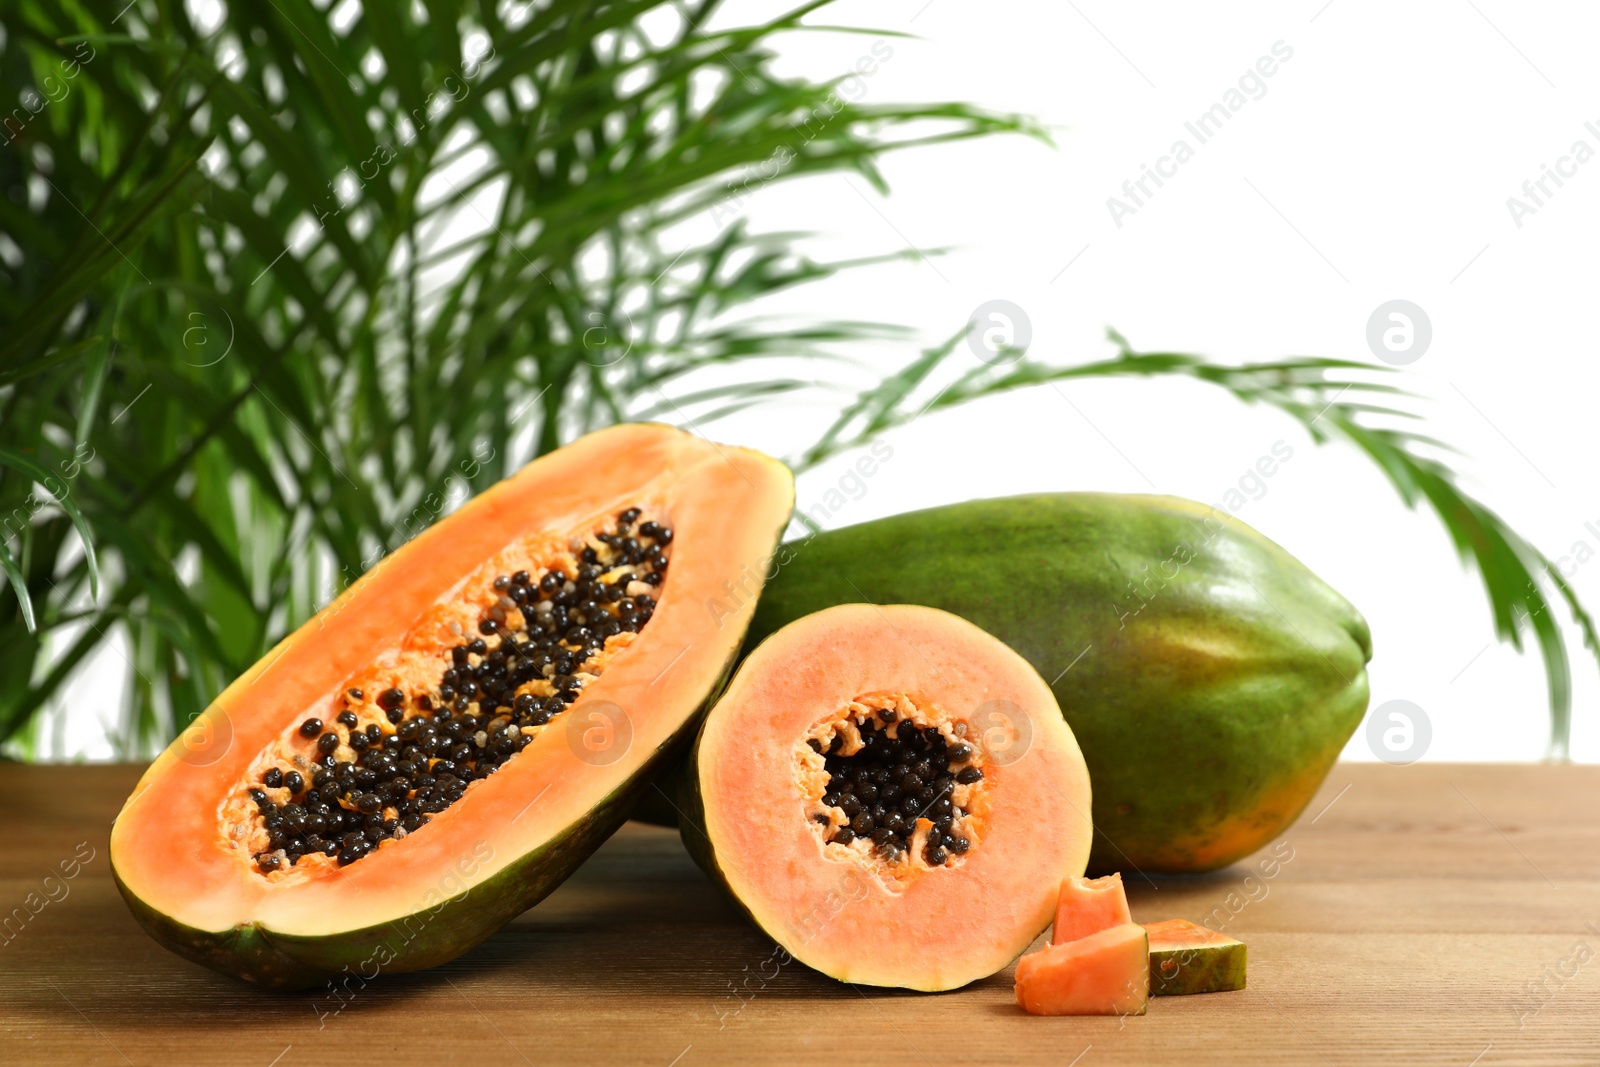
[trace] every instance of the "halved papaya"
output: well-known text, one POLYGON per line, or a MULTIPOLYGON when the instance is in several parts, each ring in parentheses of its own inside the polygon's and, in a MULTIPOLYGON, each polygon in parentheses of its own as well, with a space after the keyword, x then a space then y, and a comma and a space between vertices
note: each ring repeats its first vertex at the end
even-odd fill
POLYGON ((705 721, 686 774, 681 834, 691 854, 763 931, 800 962, 841 981, 933 991, 956 988, 1005 968, 1050 923, 1062 878, 1083 872, 1091 846, 1090 785, 1083 758, 1047 684, 1020 656, 972 624, 935 608, 854 604, 835 607, 795 620, 750 653, 705 721))
POLYGON ((223 972, 273 987, 363 983, 378 975, 435 965, 465 952, 553 889, 614 830, 661 767, 683 754, 699 715, 725 681, 753 610, 754 596, 713 615, 705 597, 732 582, 757 591, 792 505, 792 478, 783 464, 750 450, 721 447, 666 426, 644 424, 602 429, 530 464, 389 555, 229 687, 149 768, 112 828, 111 861, 120 890, 147 931, 174 951, 223 972))
POLYGON ((918 603, 954 612, 1011 645, 1049 680, 1092 769, 1096 799, 1093 871, 1198 872, 1225 867, 1271 842, 1305 809, 1365 713, 1372 642, 1368 625, 1353 606, 1284 549, 1224 511, 1172 497, 1087 493, 1058 493, 972 501, 907 513, 825 531, 779 547, 776 572, 759 605, 749 643, 810 612, 845 602, 918 603))

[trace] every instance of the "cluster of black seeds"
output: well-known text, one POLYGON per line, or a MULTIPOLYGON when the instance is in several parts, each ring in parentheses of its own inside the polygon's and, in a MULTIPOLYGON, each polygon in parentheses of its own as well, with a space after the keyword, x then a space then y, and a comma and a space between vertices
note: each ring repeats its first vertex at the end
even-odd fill
MULTIPOLYGON (((394 729, 387 731, 374 722, 361 729, 355 712, 344 710, 329 725, 314 717, 300 724, 299 735, 316 741, 316 768, 308 780, 298 771, 274 766, 261 776, 264 787, 288 789, 289 801, 279 806, 259 787, 249 789, 269 836, 268 847, 254 857, 261 872, 271 872, 314 852, 337 858, 341 866, 361 859, 386 839, 403 837, 461 798, 470 782, 489 776, 533 739, 522 728, 543 726, 577 699, 583 682, 574 675, 586 670, 613 635, 639 631, 653 615, 657 598, 628 587, 635 582, 658 588, 664 580, 673 531, 650 520, 637 524, 639 508, 621 511, 614 531, 596 535, 602 549, 587 546, 579 553, 576 574, 554 569, 536 577, 525 570, 494 578, 493 589, 501 598, 479 621, 480 634, 451 649, 451 664, 432 691, 409 694, 395 687, 374 698, 394 729), (541 678, 550 684, 548 697, 517 690, 541 678), (355 753, 354 762, 334 759, 342 741, 355 753), (618 567, 629 568, 608 582, 600 579, 618 567), (509 623, 518 614, 524 627, 509 623)), ((352 689, 348 699, 363 702, 363 692, 352 689)))
MULTIPOLYGON (((966 853, 971 842, 953 831, 954 822, 968 813, 953 804, 951 793, 956 783, 971 784, 984 777, 977 765, 959 766, 973 759, 973 747, 963 742, 952 744, 934 728, 901 723, 892 737, 887 728, 899 718, 894 709, 883 709, 859 726, 863 748, 851 756, 840 755, 844 737, 836 735, 824 757, 830 776, 822 804, 841 810, 848 822, 831 831, 827 841, 849 844, 859 837, 869 839, 875 852, 892 863, 910 849, 919 817, 931 821, 922 858, 931 866, 943 865, 951 854, 966 853)), ((818 822, 832 824, 827 815, 818 814, 818 822)), ((811 747, 822 753, 821 742, 812 740, 811 747)))

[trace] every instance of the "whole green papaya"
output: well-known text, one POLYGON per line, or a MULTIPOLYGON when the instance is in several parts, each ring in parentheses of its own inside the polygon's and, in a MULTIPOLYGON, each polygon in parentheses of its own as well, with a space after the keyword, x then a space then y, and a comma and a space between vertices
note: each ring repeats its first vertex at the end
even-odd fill
POLYGON ((1371 642, 1368 626, 1354 607, 1287 552, 1251 528, 1214 508, 1169 496, 1063 493, 983 500, 913 512, 818 534, 780 546, 745 648, 802 615, 842 602, 916 603, 952 611, 996 635, 1029 660, 1050 683, 1089 765, 1096 834, 1090 869, 1195 872, 1218 868, 1250 854, 1288 826, 1308 803, 1366 710, 1371 642))

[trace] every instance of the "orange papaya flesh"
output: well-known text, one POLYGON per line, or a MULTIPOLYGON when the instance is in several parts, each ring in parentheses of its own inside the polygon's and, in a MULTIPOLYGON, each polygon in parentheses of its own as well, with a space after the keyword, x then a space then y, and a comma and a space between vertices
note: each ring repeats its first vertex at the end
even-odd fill
POLYGON ((747 450, 721 447, 665 426, 642 424, 604 429, 533 462, 390 554, 242 676, 148 770, 112 827, 111 856, 115 878, 136 917, 168 948, 220 971, 273 987, 292 988, 435 965, 468 950, 553 889, 616 828, 656 775, 682 757, 701 714, 727 677, 753 607, 753 594, 713 614, 706 598, 733 586, 757 591, 792 504, 792 478, 779 462, 747 450))
POLYGON ((691 854, 758 927, 801 963, 844 982, 932 991, 955 988, 1003 969, 1049 925, 1062 877, 1081 873, 1091 845, 1089 780, 1078 748, 1044 680, 1015 653, 968 622, 933 608, 861 604, 836 607, 797 620, 768 638, 748 656, 706 719, 683 779, 681 835, 691 854))
POLYGON ((1247 946, 1241 941, 1182 919, 1145 924, 1150 940, 1150 985, 1152 995, 1183 995, 1244 989, 1246 985, 1247 946))
POLYGON ((1132 922, 1120 872, 1099 878, 1068 877, 1061 882, 1051 940, 1052 945, 1072 941, 1111 927, 1132 922))
POLYGON ((1149 939, 1144 927, 1126 922, 1076 940, 1053 944, 1021 958, 1016 969, 1014 990, 1018 1004, 1032 1015, 1145 1015, 1149 994, 1149 939))
POLYGON ((914 603, 953 611, 1009 644, 1048 679, 1085 756, 1094 780, 1096 840, 1089 871, 1199 872, 1226 866, 1267 844, 1295 819, 1311 799, 1366 710, 1372 642, 1367 624, 1353 606, 1280 546, 1217 508, 1172 497, 1094 493, 1058 493, 969 501, 828 530, 779 546, 775 575, 762 596, 747 644, 752 644, 795 618, 841 602, 914 603))

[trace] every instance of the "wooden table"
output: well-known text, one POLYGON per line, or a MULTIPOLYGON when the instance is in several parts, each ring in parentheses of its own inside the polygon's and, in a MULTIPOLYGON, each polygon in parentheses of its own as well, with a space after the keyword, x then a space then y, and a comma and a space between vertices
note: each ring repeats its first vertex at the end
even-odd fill
POLYGON ((0 909, 20 907, 64 858, 94 850, 78 875, 0 944, 0 1064, 319 1064, 632 1064, 685 1067, 707 1064, 1196 1064, 1600 1064, 1600 948, 1600 766, 1338 765, 1303 819, 1281 837, 1272 878, 1254 861, 1203 877, 1127 877, 1136 919, 1210 916, 1250 944, 1250 988, 1242 992, 1155 1000, 1145 1018, 1030 1018, 1014 1006, 1009 971, 950 995, 917 995, 841 985, 793 963, 773 974, 771 944, 735 914, 690 862, 673 832, 630 824, 554 895, 469 955, 435 971, 381 980, 340 1007, 326 994, 269 994, 167 954, 135 925, 110 879, 106 853, 109 822, 138 775, 134 767, 42 768, 0 764, 0 909))

